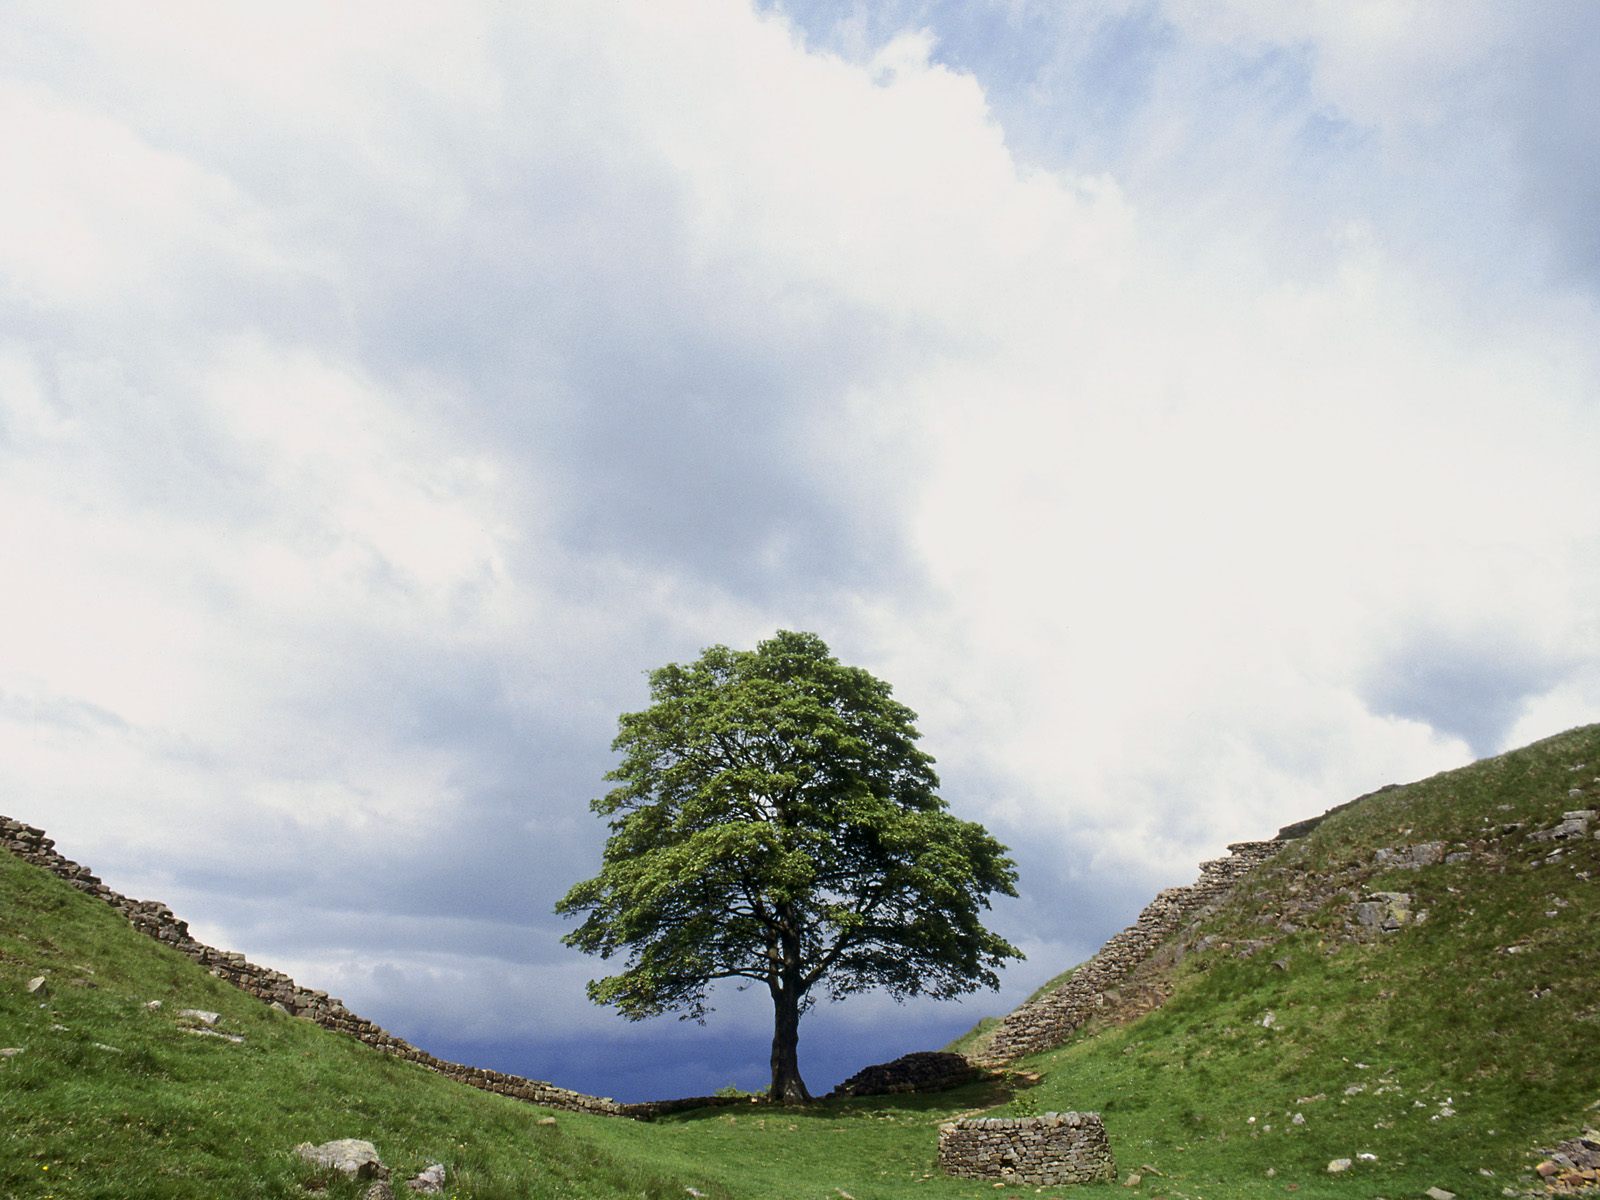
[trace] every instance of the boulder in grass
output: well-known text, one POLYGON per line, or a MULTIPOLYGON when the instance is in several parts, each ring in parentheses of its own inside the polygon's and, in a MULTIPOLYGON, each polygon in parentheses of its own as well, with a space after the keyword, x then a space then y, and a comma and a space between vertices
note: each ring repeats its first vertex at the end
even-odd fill
POLYGON ((442 1163, 434 1163, 406 1182, 406 1186, 414 1192, 425 1194, 439 1194, 443 1192, 446 1175, 446 1169, 442 1163))
POLYGON ((335 1171, 350 1178, 361 1179, 386 1179, 389 1171, 383 1165, 372 1142, 356 1139, 338 1139, 315 1146, 303 1142, 294 1149, 301 1158, 317 1166, 335 1171))

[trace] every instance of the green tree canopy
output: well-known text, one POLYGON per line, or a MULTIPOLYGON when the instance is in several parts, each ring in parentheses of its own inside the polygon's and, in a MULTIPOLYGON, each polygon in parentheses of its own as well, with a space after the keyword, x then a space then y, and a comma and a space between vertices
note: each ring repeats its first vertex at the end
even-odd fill
POLYGON ((918 748, 914 712, 892 699, 890 686, 863 669, 842 665, 814 634, 784 631, 747 652, 714 645, 689 665, 670 664, 650 674, 650 707, 621 716, 614 748, 623 758, 607 778, 619 785, 591 805, 612 828, 599 874, 574 886, 557 906, 558 913, 587 915, 563 940, 605 958, 626 952, 625 970, 588 984, 590 997, 636 1020, 674 1010, 703 1020, 714 982, 729 979, 766 986, 774 1003, 771 1099, 808 1100, 797 1057, 799 1018, 820 993, 834 1000, 880 986, 898 999, 922 993, 945 999, 998 983, 995 969, 1021 953, 979 921, 992 893, 1015 895, 1016 871, 1004 848, 978 824, 951 817, 938 793, 932 758, 918 748))

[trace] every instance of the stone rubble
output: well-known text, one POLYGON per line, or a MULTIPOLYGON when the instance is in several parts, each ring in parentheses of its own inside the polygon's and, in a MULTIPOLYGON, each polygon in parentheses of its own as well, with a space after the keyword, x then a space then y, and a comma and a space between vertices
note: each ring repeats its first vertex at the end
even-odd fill
POLYGON ((1113 1181, 1116 1177, 1116 1166, 1100 1115, 1094 1113, 1065 1112, 1029 1118, 970 1118, 940 1126, 938 1158, 942 1171, 956 1177, 1039 1186, 1113 1181))
POLYGON ((1581 1136, 1565 1140, 1552 1149, 1543 1151, 1547 1156, 1535 1169, 1537 1175, 1544 1183, 1547 1191, 1555 1193, 1575 1193, 1600 1188, 1600 1131, 1588 1128, 1581 1136))

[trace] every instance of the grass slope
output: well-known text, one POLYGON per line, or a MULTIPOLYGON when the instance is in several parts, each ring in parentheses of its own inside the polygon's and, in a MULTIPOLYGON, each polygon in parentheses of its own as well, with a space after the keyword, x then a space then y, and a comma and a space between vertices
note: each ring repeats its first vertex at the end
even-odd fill
MULTIPOLYGON (((604 1119, 561 1114, 557 1126, 538 1125, 542 1110, 467 1088, 278 1012, 210 976, 187 959, 132 930, 120 916, 47 874, 0 852, 0 1046, 22 1049, 0 1066, 0 1197, 299 1197, 314 1178, 289 1152, 298 1142, 357 1136, 373 1141, 400 1181, 436 1160, 446 1163, 454 1194, 479 1197, 684 1197, 684 1182, 611 1153, 581 1130, 604 1119), (176 1013, 188 1007, 221 1013, 217 1028, 244 1037, 242 1045, 183 1031, 176 1013), (42 1002, 26 993, 26 981, 43 973, 50 993, 42 1002)), ((360 1189, 334 1184, 325 1196, 356 1195, 360 1189)))
POLYGON ((1217 941, 1177 966, 1177 991, 1163 1008, 1125 1027, 1087 1030, 1069 1045, 1022 1064, 1045 1075, 1026 1105, 1101 1110, 1125 1173, 1145 1161, 1161 1166, 1143 1190, 1178 1195, 1414 1196, 1435 1185, 1468 1197, 1531 1185, 1529 1151, 1594 1123, 1600 1103, 1600 1058, 1592 1052, 1600 1026, 1600 844, 1592 836, 1543 865, 1553 846, 1527 836, 1558 823, 1564 810, 1600 807, 1600 727, 1590 727, 1375 797, 1333 817, 1253 878, 1200 930, 1217 941), (1408 893, 1427 919, 1394 933, 1347 940, 1353 902, 1374 889, 1408 893), (1374 851, 1436 840, 1475 849, 1473 860, 1418 869, 1379 870, 1374 851), (1270 936, 1276 943, 1240 959, 1240 944, 1270 936), (1327 1163, 1343 1157, 1357 1160, 1349 1173, 1330 1177, 1327 1163), (1285 935, 1276 928, 1287 912, 1299 931, 1285 935))
POLYGON ((1558 862, 1535 866, 1553 847, 1528 837, 1570 809, 1600 806, 1600 726, 1370 798, 1336 815, 1253 877, 1190 939, 1196 943, 1172 970, 1173 995, 1165 1007, 1128 1025, 1084 1029, 1066 1046, 1021 1063, 1041 1080, 1023 1093, 983 1084, 934 1097, 865 1099, 798 1110, 757 1107, 696 1112, 650 1125, 559 1113, 555 1127, 538 1125, 541 1110, 472 1091, 265 1008, 128 928, 120 918, 52 878, 0 853, 0 1045, 25 1048, 0 1066, 0 1196, 297 1196, 310 1176, 287 1152, 298 1141, 357 1135, 375 1141, 400 1180, 434 1159, 445 1161, 459 1197, 687 1197, 689 1186, 714 1199, 990 1197, 992 1186, 940 1178, 934 1159, 939 1122, 1010 1100, 997 1111, 1101 1110, 1124 1178, 1140 1172, 1140 1184, 1072 1189, 1070 1195, 1224 1200, 1230 1197, 1404 1197, 1442 1186, 1467 1199, 1531 1185, 1529 1151, 1593 1123, 1600 1098, 1600 1058, 1592 1053, 1600 1017, 1600 841, 1571 844, 1558 862), (1391 934, 1350 937, 1352 908, 1369 890, 1408 892, 1427 919, 1391 934), (1374 851, 1436 840, 1471 848, 1472 861, 1381 873, 1374 851), (218 1010, 242 1046, 181 1033, 174 1015, 183 1006, 218 1010), (44 1008, 24 994, 25 980, 44 972, 52 982, 44 1008), (1356 1159, 1349 1172, 1328 1175, 1329 1160, 1356 1159))

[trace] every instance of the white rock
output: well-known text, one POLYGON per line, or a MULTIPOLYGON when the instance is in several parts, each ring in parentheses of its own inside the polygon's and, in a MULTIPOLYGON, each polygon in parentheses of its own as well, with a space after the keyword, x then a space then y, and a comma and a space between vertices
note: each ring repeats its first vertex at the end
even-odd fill
POLYGON ((1339 1158, 1330 1161, 1326 1169, 1327 1173, 1341 1173, 1350 1169, 1354 1162, 1349 1158, 1339 1158))
POLYGON ((220 1013, 192 1008, 179 1010, 177 1016, 181 1019, 187 1019, 195 1021, 208 1027, 213 1026, 220 1020, 220 1013))
POLYGON ((435 1194, 442 1193, 446 1175, 446 1167, 441 1163, 434 1163, 406 1182, 406 1186, 413 1191, 425 1194, 435 1194))
POLYGON ((303 1142, 295 1148, 300 1157, 315 1165, 331 1169, 352 1178, 378 1178, 385 1172, 373 1142, 357 1139, 337 1139, 315 1146, 303 1142))

